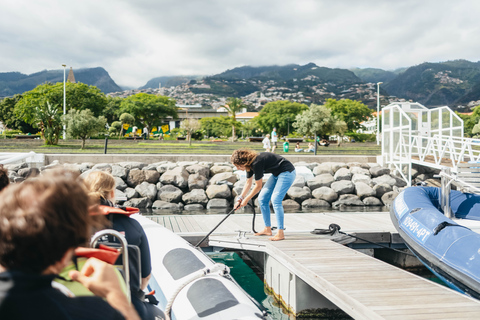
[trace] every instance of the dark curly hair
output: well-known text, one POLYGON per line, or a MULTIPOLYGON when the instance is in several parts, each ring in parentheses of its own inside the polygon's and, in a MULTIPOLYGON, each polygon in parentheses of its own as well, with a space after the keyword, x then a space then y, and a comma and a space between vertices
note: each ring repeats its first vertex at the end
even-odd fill
POLYGON ((239 149, 234 151, 231 157, 231 162, 233 165, 237 165, 244 166, 247 170, 251 170, 251 165, 258 155, 256 151, 249 149, 239 149))
POLYGON ((3 167, 3 165, 0 165, 0 191, 6 187, 9 183, 8 170, 3 167))

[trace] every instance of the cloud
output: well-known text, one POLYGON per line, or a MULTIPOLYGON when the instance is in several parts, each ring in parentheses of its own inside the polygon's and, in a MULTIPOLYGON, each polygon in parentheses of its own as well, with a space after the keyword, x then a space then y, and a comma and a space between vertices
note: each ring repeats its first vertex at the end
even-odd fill
POLYGON ((200 1, 114 0, 68 2, 57 0, 4 0, 0 14, 0 49, 2 53, 0 72, 16 71, 31 73, 46 69, 60 69, 63 62, 75 69, 103 66, 119 85, 141 86, 155 76, 189 74, 212 74, 243 65, 265 65, 313 62, 326 67, 373 67, 391 69, 418 64, 427 61, 442 61, 462 58, 477 61, 480 53, 475 37, 479 32, 477 13, 480 3, 466 0, 453 1, 439 0, 360 1, 342 0, 333 1, 323 0, 273 1, 233 0, 227 1, 204 0, 200 1))

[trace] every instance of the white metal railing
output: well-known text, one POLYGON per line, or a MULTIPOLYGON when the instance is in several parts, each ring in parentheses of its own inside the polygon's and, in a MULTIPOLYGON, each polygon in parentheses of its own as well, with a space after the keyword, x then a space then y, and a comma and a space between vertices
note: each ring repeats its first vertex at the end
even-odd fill
POLYGON ((18 162, 23 161, 33 163, 31 162, 40 163, 44 163, 44 158, 45 158, 43 154, 38 154, 32 151, 28 152, 30 153, 0 153, 0 164, 6 164, 18 162))

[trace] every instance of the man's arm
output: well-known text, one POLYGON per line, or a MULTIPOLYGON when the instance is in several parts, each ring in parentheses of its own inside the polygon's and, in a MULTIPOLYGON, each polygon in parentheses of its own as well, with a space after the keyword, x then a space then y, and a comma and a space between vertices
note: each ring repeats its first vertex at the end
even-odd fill
POLYGON ((140 320, 139 316, 122 291, 121 287, 113 266, 95 258, 89 258, 80 272, 76 270, 70 271, 69 275, 71 279, 80 283, 96 295, 106 299, 111 306, 121 312, 127 320, 140 320))

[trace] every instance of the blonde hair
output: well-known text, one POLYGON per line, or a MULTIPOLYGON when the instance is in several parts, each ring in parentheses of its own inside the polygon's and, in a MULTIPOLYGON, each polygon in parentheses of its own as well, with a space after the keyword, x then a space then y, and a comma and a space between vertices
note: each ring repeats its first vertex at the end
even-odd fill
POLYGON ((115 190, 116 185, 114 177, 109 173, 102 171, 93 171, 84 179, 84 183, 87 188, 89 192, 89 197, 97 203, 100 203, 101 198, 108 200, 110 193, 115 190))
POLYGON ((234 165, 238 165, 245 166, 246 169, 249 170, 251 169, 251 165, 258 155, 256 151, 249 149, 239 149, 234 151, 231 157, 231 163, 234 165))

